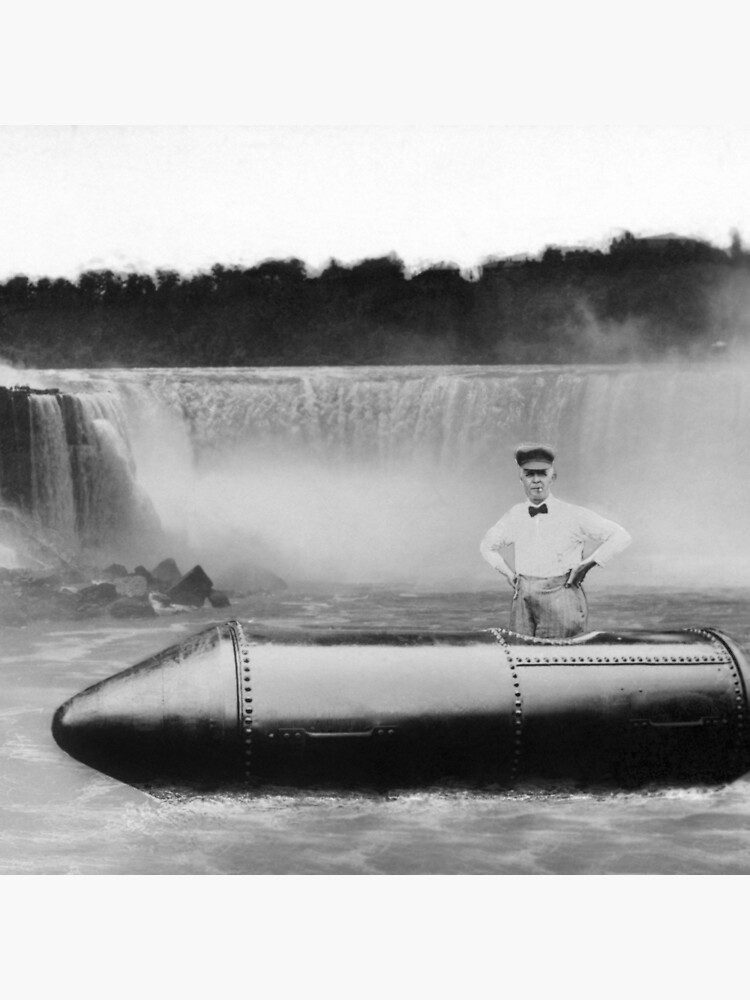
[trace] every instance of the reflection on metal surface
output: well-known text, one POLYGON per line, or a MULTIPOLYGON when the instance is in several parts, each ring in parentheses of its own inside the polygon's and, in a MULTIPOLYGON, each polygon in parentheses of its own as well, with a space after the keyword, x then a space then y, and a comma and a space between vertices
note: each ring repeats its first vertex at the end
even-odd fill
POLYGON ((593 633, 570 640, 536 640, 499 629, 473 632, 253 631, 235 621, 214 626, 74 696, 56 711, 52 734, 65 752, 88 765, 132 784, 212 787, 323 786, 376 789, 438 785, 502 789, 542 781, 585 787, 728 781, 750 770, 750 750, 747 729, 747 664, 732 640, 710 628, 667 632, 593 633))

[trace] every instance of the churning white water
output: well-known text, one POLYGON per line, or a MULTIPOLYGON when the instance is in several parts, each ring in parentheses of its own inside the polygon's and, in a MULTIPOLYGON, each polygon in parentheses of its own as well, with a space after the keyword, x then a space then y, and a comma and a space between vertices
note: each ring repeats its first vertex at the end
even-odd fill
MULTIPOLYGON (((76 394, 95 429, 90 458, 103 472, 87 479, 93 519, 133 522, 121 533, 124 560, 142 559, 132 507, 152 503, 163 527, 162 552, 149 548, 152 563, 166 555, 207 565, 216 579, 240 576, 243 562, 258 561, 291 581, 331 581, 394 584, 430 589, 492 586, 495 578, 478 555, 478 540, 503 511, 522 498, 511 451, 519 440, 542 439, 558 447, 557 495, 584 504, 626 525, 635 540, 630 549, 599 574, 602 582, 750 584, 750 508, 742 505, 750 421, 750 374, 743 365, 697 364, 680 366, 597 366, 91 370, 23 373, 23 381, 76 394)), ((54 484, 39 471, 39 509, 54 527, 69 518, 70 475, 61 464, 54 484)), ((38 461, 49 471, 60 445, 52 422, 38 461)))

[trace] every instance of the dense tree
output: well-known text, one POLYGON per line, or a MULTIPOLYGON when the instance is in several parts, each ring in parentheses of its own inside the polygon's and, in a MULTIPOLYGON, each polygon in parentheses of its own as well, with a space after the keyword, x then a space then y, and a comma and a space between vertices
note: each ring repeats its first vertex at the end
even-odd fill
POLYGON ((750 257, 736 232, 727 251, 698 240, 671 235, 641 239, 626 231, 606 249, 547 247, 539 258, 489 259, 469 278, 450 263, 435 264, 411 275, 396 255, 364 260, 349 267, 333 260, 315 277, 299 259, 267 260, 248 268, 216 264, 208 271, 190 275, 162 269, 152 275, 88 270, 75 281, 15 275, 0 285, 0 355, 14 363, 38 367, 122 365, 259 365, 461 363, 478 364, 588 362, 710 354, 719 339, 729 347, 750 336, 750 327, 744 319, 750 299, 750 257), (629 328, 638 329, 638 340, 622 335, 629 328))

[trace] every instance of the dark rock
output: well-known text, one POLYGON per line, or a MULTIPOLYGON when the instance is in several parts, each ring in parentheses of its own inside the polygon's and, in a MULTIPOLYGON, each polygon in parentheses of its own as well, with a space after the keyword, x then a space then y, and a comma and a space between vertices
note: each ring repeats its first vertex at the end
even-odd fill
POLYGON ((100 605, 108 604, 116 599, 118 595, 117 589, 114 584, 107 582, 96 584, 85 587, 78 591, 76 596, 80 606, 89 604, 100 605))
POLYGON ((118 619, 135 618, 156 617, 156 613, 148 600, 128 597, 120 597, 109 607, 109 614, 118 619))
POLYGON ((174 585, 181 579, 182 574, 173 558, 167 558, 159 563, 152 572, 152 580, 157 583, 165 590, 174 585))
POLYGON ((167 590, 167 595, 173 604, 185 605, 195 607, 201 607, 213 589, 213 584, 211 580, 203 570, 201 566, 197 565, 186 574, 172 587, 167 590))
POLYGON ((148 584, 145 578, 139 574, 130 574, 124 577, 117 578, 114 583, 118 595, 130 597, 146 597, 148 592, 148 584))
POLYGON ((212 589, 208 595, 208 599, 212 607, 217 608, 229 607, 231 604, 230 600, 227 594, 222 591, 212 589))
POLYGON ((153 584, 154 580, 153 576, 146 568, 141 565, 135 566, 134 573, 135 575, 139 575, 145 578, 149 587, 153 584))
POLYGON ((126 567, 120 564, 112 563, 101 572, 101 576, 107 579, 111 580, 129 575, 126 567))

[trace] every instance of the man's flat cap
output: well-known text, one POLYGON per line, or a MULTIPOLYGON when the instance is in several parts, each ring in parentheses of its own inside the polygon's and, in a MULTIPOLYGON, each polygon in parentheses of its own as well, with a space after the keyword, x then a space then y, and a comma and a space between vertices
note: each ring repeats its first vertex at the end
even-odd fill
POLYGON ((553 451, 549 446, 537 443, 519 445, 515 451, 515 456, 517 464, 521 467, 526 467, 535 466, 547 468, 553 464, 555 456, 553 451))

